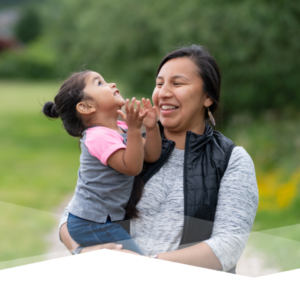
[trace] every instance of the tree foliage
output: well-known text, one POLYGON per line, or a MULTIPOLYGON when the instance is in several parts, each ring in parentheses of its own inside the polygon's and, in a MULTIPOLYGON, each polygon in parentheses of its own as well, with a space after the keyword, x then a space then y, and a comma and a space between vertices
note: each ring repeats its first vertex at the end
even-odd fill
POLYGON ((37 11, 33 7, 29 7, 24 9, 18 22, 15 27, 15 34, 17 38, 21 41, 26 44, 36 39, 41 33, 41 29, 42 23, 40 19, 40 17, 37 11))
POLYGON ((43 20, 45 20, 46 33, 51 41, 51 46, 47 50, 57 54, 56 59, 57 73, 61 78, 83 66, 101 73, 107 80, 125 83, 131 93, 144 95, 150 97, 154 86, 156 69, 162 57, 176 46, 198 44, 206 46, 219 63, 222 73, 222 103, 227 112, 239 112, 250 111, 255 114, 269 109, 300 108, 298 85, 300 81, 300 41, 299 37, 300 21, 300 1, 284 0, 191 0, 187 1, 171 0, 100 0, 52 0, 47 2, 44 8, 43 20))

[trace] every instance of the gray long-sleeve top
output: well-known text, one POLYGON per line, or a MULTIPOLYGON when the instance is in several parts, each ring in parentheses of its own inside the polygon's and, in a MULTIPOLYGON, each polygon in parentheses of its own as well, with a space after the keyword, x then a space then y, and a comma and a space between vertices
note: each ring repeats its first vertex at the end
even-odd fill
MULTIPOLYGON (((236 264, 243 251, 252 227, 258 204, 258 192, 254 167, 252 160, 245 150, 241 147, 235 147, 232 152, 226 171, 221 181, 213 231, 211 238, 205 241, 213 251, 220 261, 223 267, 223 271, 228 271, 236 264)), ((142 197, 137 207, 139 211, 139 218, 131 221, 131 235, 141 249, 146 255, 152 252, 159 253, 176 250, 179 245, 182 233, 184 214, 183 177, 184 150, 179 150, 175 148, 168 160, 158 172, 149 180, 145 186, 142 197)), ((60 226, 67 221, 68 215, 68 209, 67 207, 60 220, 60 226)))

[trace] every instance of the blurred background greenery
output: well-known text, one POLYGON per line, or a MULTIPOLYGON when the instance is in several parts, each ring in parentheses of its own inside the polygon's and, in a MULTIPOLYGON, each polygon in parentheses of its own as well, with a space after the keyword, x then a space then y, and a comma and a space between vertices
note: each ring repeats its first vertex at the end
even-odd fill
MULTIPOLYGON (((51 122, 40 113, 42 103, 53 99, 63 79, 72 72, 85 68, 100 72, 108 82, 115 81, 125 97, 151 97, 155 81, 156 68, 164 55, 177 46, 195 44, 205 45, 219 63, 222 71, 222 112, 219 116, 217 129, 248 151, 255 163, 260 197, 259 207, 253 230, 258 231, 300 223, 300 112, 299 90, 300 76, 300 2, 291 0, 191 0, 187 1, 169 0, 89 0, 0 0, 0 129, 2 144, 0 155, 0 201, 45 211, 52 212, 75 187, 79 160, 78 141, 65 133, 59 121, 51 122)), ((24 222, 29 217, 6 207, 0 210, 0 262, 44 253, 48 246, 42 237, 54 227, 54 221, 49 217, 24 222)), ((294 240, 300 241, 299 234, 294 240)))

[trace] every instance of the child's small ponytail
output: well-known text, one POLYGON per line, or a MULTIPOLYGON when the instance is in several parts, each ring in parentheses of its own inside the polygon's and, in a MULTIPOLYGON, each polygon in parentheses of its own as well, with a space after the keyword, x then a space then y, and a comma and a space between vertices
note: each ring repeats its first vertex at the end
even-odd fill
POLYGON ((49 101, 45 103, 43 107, 43 112, 47 117, 52 118, 59 118, 59 115, 56 109, 56 104, 53 102, 49 101))
POLYGON ((55 97, 53 102, 50 101, 45 103, 43 107, 43 112, 47 117, 52 118, 61 118, 64 127, 67 132, 72 136, 77 137, 81 137, 85 127, 78 112, 77 113, 76 105, 80 102, 89 99, 89 96, 83 92, 85 85, 85 81, 86 77, 91 71, 88 70, 72 74, 68 79, 64 81, 58 93, 55 97))

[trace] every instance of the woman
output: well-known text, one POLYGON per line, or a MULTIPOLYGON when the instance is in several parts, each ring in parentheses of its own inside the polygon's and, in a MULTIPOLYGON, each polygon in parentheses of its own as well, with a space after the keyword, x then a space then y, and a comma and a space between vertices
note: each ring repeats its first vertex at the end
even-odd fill
MULTIPOLYGON (((214 131, 205 122, 210 113, 214 113, 219 103, 221 78, 217 64, 211 55, 201 47, 195 45, 173 51, 164 57, 158 68, 155 88, 152 97, 159 117, 162 140, 162 155, 156 163, 146 165, 142 175, 145 186, 140 200, 137 205, 140 217, 130 221, 130 234, 145 254, 155 258, 234 273, 236 264, 244 248, 254 220, 258 203, 258 193, 253 162, 243 147, 236 147, 233 142, 218 132, 214 131)), ((71 250, 78 246, 70 237, 65 223, 68 216, 68 207, 61 219, 60 236, 67 248, 71 250)), ((82 252, 104 248, 120 250, 116 244, 106 244, 83 249, 82 252)))

